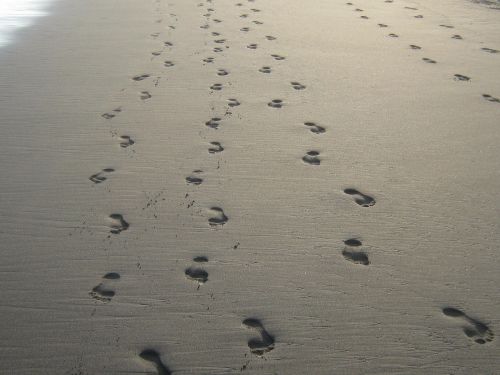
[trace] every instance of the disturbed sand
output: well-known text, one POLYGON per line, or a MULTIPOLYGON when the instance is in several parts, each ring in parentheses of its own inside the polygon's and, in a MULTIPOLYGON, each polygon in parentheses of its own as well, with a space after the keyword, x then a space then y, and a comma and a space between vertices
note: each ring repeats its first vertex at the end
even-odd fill
POLYGON ((497 194, 500 189, 500 12, 488 6, 462 0, 420 1, 245 0, 156 0, 59 1, 49 17, 18 35, 19 43, 0 50, 0 110, 1 206, 0 325, 2 374, 239 374, 482 374, 500 374, 499 326, 500 239, 497 194))

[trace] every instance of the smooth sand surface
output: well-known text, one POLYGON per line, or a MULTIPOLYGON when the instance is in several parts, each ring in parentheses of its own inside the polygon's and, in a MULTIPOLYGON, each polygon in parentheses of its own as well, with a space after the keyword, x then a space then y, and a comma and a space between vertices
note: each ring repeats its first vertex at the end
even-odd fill
POLYGON ((0 50, 1 176, 0 354, 2 374, 181 374, 214 375, 246 373, 271 375, 394 374, 500 374, 500 274, 499 193, 500 189, 500 10, 464 0, 372 1, 239 0, 145 0, 58 1, 52 15, 18 34, 18 43, 0 50))

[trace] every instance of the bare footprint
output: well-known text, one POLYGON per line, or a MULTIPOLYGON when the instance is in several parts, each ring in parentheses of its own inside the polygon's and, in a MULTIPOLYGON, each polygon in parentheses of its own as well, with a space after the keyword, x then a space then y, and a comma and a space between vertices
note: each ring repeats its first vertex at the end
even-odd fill
POLYGON ((455 74, 454 76, 454 80, 461 81, 470 81, 470 77, 459 74, 455 74))
POLYGON ((391 33, 389 34, 388 35, 388 36, 394 38, 398 38, 399 36, 397 34, 391 33))
POLYGON ((292 82, 291 83, 292 87, 296 90, 302 90, 306 88, 306 86, 299 83, 299 82, 294 81, 292 82))
POLYGON ((228 219, 221 207, 211 207, 210 209, 210 213, 211 217, 208 220, 210 226, 221 226, 227 223, 228 219))
POLYGON ((435 64, 437 63, 436 61, 429 58, 424 58, 426 57, 422 58, 423 61, 427 63, 435 64))
POLYGON ((264 66, 258 70, 260 71, 258 72, 267 73, 265 74, 271 73, 272 69, 272 68, 268 66, 264 66))
POLYGON ((454 35, 450 38, 454 39, 461 40, 463 39, 461 35, 457 34, 454 35))
POLYGON ((275 340, 273 336, 269 334, 262 324, 258 319, 252 318, 246 318, 242 323, 246 328, 255 330, 260 336, 260 339, 256 338, 250 339, 247 344, 251 352, 252 353, 258 356, 262 356, 266 353, 274 349, 275 340))
POLYGON ((276 108, 282 108, 284 104, 282 100, 280 99, 272 99, 268 104, 269 107, 276 108))
POLYGON ((218 83, 211 85, 210 88, 211 90, 218 91, 222 90, 223 86, 222 84, 218 83))
POLYGON ((345 259, 356 264, 366 265, 370 264, 367 254, 362 251, 356 250, 356 248, 362 245, 361 241, 354 239, 349 239, 344 241, 345 247, 342 253, 345 259))
POLYGON ((213 57, 210 57, 203 59, 203 62, 208 63, 212 63, 214 62, 214 58, 213 57))
POLYGON ((320 126, 313 122, 305 122, 304 125, 308 127, 312 133, 319 134, 325 133, 326 129, 324 127, 320 126))
MULTIPOLYGON (((94 299, 104 302, 109 302, 115 295, 115 291, 106 287, 102 281, 90 291, 89 294, 94 299)), ((111 280, 116 280, 120 279, 120 274, 113 272, 104 275, 102 279, 111 280)))
POLYGON ((351 188, 349 188, 344 190, 344 193, 350 195, 354 196, 354 199, 357 204, 363 207, 369 207, 374 206, 376 202, 374 198, 370 196, 364 194, 355 189, 351 188))
POLYGON ((272 57, 276 60, 281 61, 281 60, 285 60, 285 57, 275 54, 272 54, 271 57, 272 57))
POLYGON ((253 43, 246 46, 248 47, 246 48, 250 49, 254 49, 254 50, 258 48, 258 44, 253 43))
POLYGON ((167 67, 171 67, 175 65, 172 61, 167 60, 165 61, 164 62, 164 66, 167 67))
POLYGON ((382 28, 385 28, 389 26, 386 24, 379 23, 378 26, 382 28))
POLYGON ((223 69, 219 69, 218 68, 217 75, 221 76, 225 76, 229 74, 229 72, 227 70, 223 69))
POLYGON ((273 36, 267 35, 265 38, 268 40, 273 41, 271 40, 276 40, 277 38, 273 36))
POLYGON ((483 98, 491 102, 498 103, 500 103, 500 99, 499 99, 488 94, 482 94, 483 98))
POLYGON ((214 153, 219 153, 223 151, 224 149, 220 142, 210 142, 210 146, 211 145, 208 149, 208 152, 213 154, 214 153))
POLYGON ((192 267, 190 267, 185 270, 185 274, 188 279, 198 282, 198 284, 203 284, 207 282, 208 280, 208 273, 204 270, 200 268, 192 267))
POLYGON ((421 50, 421 47, 420 46, 411 44, 410 47, 412 49, 417 50, 421 50))
POLYGON ((480 344, 485 344, 494 340, 494 335, 493 331, 485 324, 479 321, 472 318, 460 310, 452 307, 447 307, 442 309, 444 315, 455 319, 461 322, 462 327, 463 331, 467 337, 471 338, 475 343, 480 344))
POLYGON ((109 120, 110 119, 114 118, 116 115, 116 114, 121 112, 121 108, 120 107, 115 109, 110 112, 102 114, 101 117, 102 117, 109 120))
POLYGON ((130 136, 126 135, 123 135, 119 137, 120 141, 120 145, 122 148, 126 148, 135 144, 135 142, 130 136))
POLYGON ((89 177, 89 180, 97 184, 104 182, 107 179, 106 174, 111 173, 115 171, 113 168, 104 168, 106 169, 102 169, 99 173, 94 174, 89 177))
POLYGON ((303 156, 302 160, 306 163, 312 165, 320 165, 321 161, 319 157, 320 153, 317 151, 308 151, 305 156, 303 156))
POLYGON ((120 214, 112 214, 110 215, 109 216, 109 221, 110 233, 117 234, 121 233, 123 231, 127 230, 129 227, 129 223, 125 221, 122 215, 120 214))
POLYGON ((228 98, 228 103, 229 107, 235 107, 240 105, 241 104, 237 99, 231 98, 229 100, 228 98))
POLYGON ((484 47, 480 49, 486 52, 495 54, 500 52, 499 50, 492 49, 490 48, 484 47))
POLYGON ((132 76, 132 80, 137 81, 141 81, 146 79, 150 77, 150 74, 144 74, 140 75, 137 75, 133 77, 132 76))
POLYGON ((222 119, 218 117, 214 117, 209 120, 210 121, 205 122, 205 125, 213 129, 217 129, 219 126, 220 125, 220 121, 222 121, 222 119))
POLYGON ((442 27, 451 29, 455 27, 454 26, 442 24, 438 26, 442 27))
POLYGON ((147 91, 142 91, 140 94, 140 99, 144 101, 150 99, 152 97, 150 93, 147 91))
POLYGON ((190 176, 186 177, 186 179, 185 179, 188 184, 194 185, 198 185, 202 184, 203 180, 204 179, 198 176, 204 171, 198 170, 194 170, 190 176))
POLYGON ((171 373, 167 366, 162 362, 160 355, 156 350, 152 349, 147 349, 142 351, 139 355, 142 359, 154 365, 156 369, 158 375, 171 375, 171 373))

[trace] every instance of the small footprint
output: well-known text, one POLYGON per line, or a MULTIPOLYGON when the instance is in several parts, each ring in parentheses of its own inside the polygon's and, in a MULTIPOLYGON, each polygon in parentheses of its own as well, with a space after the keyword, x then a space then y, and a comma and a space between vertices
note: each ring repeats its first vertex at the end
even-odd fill
POLYGON ((311 132, 317 134, 325 133, 325 131, 326 131, 324 127, 320 126, 313 122, 305 122, 304 125, 308 127, 309 127, 311 132))
POLYGON ((363 207, 369 207, 375 205, 376 202, 375 199, 358 191, 358 190, 352 188, 344 189, 344 193, 349 195, 353 195, 354 197, 355 202, 359 205, 363 207))
POLYGON ((171 375, 171 373, 167 366, 162 362, 160 355, 156 350, 152 349, 147 349, 142 351, 139 355, 142 359, 154 365, 156 369, 158 375, 171 375))
POLYGON ((209 153, 219 153, 223 151, 224 149, 220 142, 211 142, 210 143, 212 146, 208 148, 209 153))
POLYGON ((221 76, 225 76, 229 74, 230 73, 226 70, 224 69, 220 69, 217 71, 217 75, 221 76))
POLYGON ((442 24, 438 26, 442 27, 451 29, 455 27, 454 26, 442 24))
POLYGON ((247 18, 248 16, 248 14, 242 14, 238 17, 243 18, 247 18))
POLYGON ((216 43, 219 44, 224 44, 226 41, 226 39, 218 39, 213 41, 216 43))
POLYGON ((312 165, 320 165, 321 162, 319 157, 320 153, 317 151, 308 151, 305 156, 303 156, 302 160, 306 163, 312 165))
POLYGON ((490 48, 484 47, 480 49, 486 52, 495 54, 500 52, 499 50, 492 49, 490 48))
POLYGON ((120 141, 120 145, 122 148, 126 148, 134 144, 135 144, 135 142, 130 136, 126 135, 123 135, 119 137, 120 141))
POLYGON ((211 217, 208 220, 210 226, 221 226, 227 223, 228 219, 223 210, 219 207, 211 207, 210 210, 211 217))
POLYGON ((488 94, 482 94, 483 98, 484 98, 489 101, 491 102, 500 103, 500 99, 499 99, 488 94))
POLYGON ((222 119, 218 117, 214 117, 209 120, 210 121, 205 122, 205 125, 211 128, 216 129, 219 127, 220 123, 221 120, 222 122, 222 119))
POLYGON ((203 172, 200 170, 194 170, 190 176, 186 177, 186 179, 185 179, 188 184, 194 185, 198 185, 202 184, 203 180, 203 178, 199 177, 199 173, 200 174, 203 172))
POLYGON ((269 334, 262 324, 258 319, 252 318, 246 318, 242 323, 246 328, 255 330, 260 336, 260 339, 254 338, 250 339, 247 344, 251 352, 252 353, 258 356, 262 356, 266 353, 274 349, 275 340, 273 336, 269 334))
POLYGON ((250 49, 257 49, 258 45, 259 44, 255 44, 254 43, 247 45, 247 48, 250 49))
POLYGON ((143 91, 139 94, 141 94, 140 97, 141 100, 147 100, 151 98, 152 97, 150 93, 147 91, 143 91))
POLYGON ((258 70, 261 72, 264 73, 271 73, 272 70, 271 67, 267 66, 264 66, 258 70))
POLYGON ((436 61, 429 58, 423 58, 421 59, 427 63, 429 63, 433 64, 437 63, 436 61))
POLYGON ((103 118, 107 119, 111 119, 115 117, 116 115, 116 114, 121 112, 121 108, 117 108, 113 110, 112 111, 112 112, 105 113, 101 115, 103 118))
POLYGON ((442 309, 444 315, 461 321, 463 331, 467 337, 471 338, 475 343, 480 344, 485 344, 494 340, 494 332, 485 324, 481 322, 470 317, 460 310, 452 307, 447 307, 442 309))
POLYGON ((454 76, 454 80, 461 81, 470 81, 470 77, 465 76, 460 74, 455 74, 454 76))
POLYGON ((274 108, 282 108, 283 104, 283 101, 280 99, 273 99, 272 101, 268 103, 268 106, 274 108))
POLYGON ((193 261, 197 263, 204 263, 208 262, 208 257, 204 256, 197 256, 193 258, 193 261))
POLYGON ((222 90, 223 86, 222 84, 217 83, 210 86, 211 91, 212 90, 218 91, 222 90))
POLYGON ((397 38, 399 37, 397 34, 391 33, 387 35, 390 37, 397 38))
POLYGON ((360 247, 362 244, 360 240, 354 239, 350 239, 343 241, 346 246, 342 252, 345 259, 356 264, 366 265, 370 264, 367 254, 361 251, 353 250, 357 247, 360 247))
POLYGON ((285 60, 285 57, 275 54, 270 55, 276 60, 281 61, 281 60, 285 60))
POLYGON ((422 15, 415 15, 414 18, 421 19, 425 17, 422 15))
POLYGON ((414 44, 410 45, 410 48, 416 50, 420 50, 421 48, 420 46, 416 45, 412 45, 414 44))
POLYGON ((250 28, 248 27, 244 27, 239 30, 245 32, 251 31, 250 30, 250 28))
POLYGON ((207 63, 212 63, 214 62, 214 58, 213 57, 209 57, 202 60, 207 63))
POLYGON ((360 18, 365 19, 369 19, 369 17, 364 15, 362 16, 360 16, 360 18))
MULTIPOLYGON (((115 295, 115 291, 104 286, 104 283, 100 283, 92 289, 89 293, 90 296, 95 299, 104 302, 109 302, 115 295)), ((120 274, 113 272, 104 275, 102 279, 111 280, 116 280, 120 279, 120 274)))
POLYGON ((294 82, 291 82, 292 87, 296 90, 302 90, 306 88, 306 86, 301 84, 298 82, 292 81, 294 82))
POLYGON ((461 40, 463 39, 461 35, 456 34, 451 37, 453 39, 461 40))
POLYGON ((365 10, 359 9, 361 8, 357 8, 353 11, 359 12, 363 12, 365 10))
POLYGON ((238 106, 241 104, 237 99, 231 98, 229 100, 228 98, 228 103, 229 107, 233 107, 238 106))
POLYGON ((90 180, 96 184, 98 184, 103 182, 108 178, 104 175, 115 171, 113 168, 104 168, 106 169, 102 169, 102 171, 93 175, 89 177, 89 181, 90 180))
POLYGON ((166 60, 168 61, 164 61, 164 66, 167 67, 171 67, 175 65, 172 61, 166 60))
POLYGON ((418 10, 418 8, 411 7, 406 6, 403 8, 407 9, 412 10, 418 10))
POLYGON ((129 227, 129 223, 125 221, 122 215, 120 214, 112 214, 110 215, 109 216, 109 221, 110 233, 116 234, 120 234, 123 231, 127 230, 129 227))
POLYGON ((273 41, 271 40, 276 40, 277 38, 273 36, 267 35, 266 38, 268 40, 273 41))
POLYGON ((214 19, 213 21, 217 23, 221 23, 223 21, 219 19, 214 19))
POLYGON ((139 75, 132 77, 132 80, 137 81, 141 81, 146 79, 150 77, 150 74, 141 74, 143 75, 139 75))
POLYGON ((167 41, 163 43, 165 44, 164 45, 168 47, 174 46, 173 45, 173 43, 172 43, 168 41, 167 41))
POLYGON ((200 268, 190 267, 185 270, 185 274, 188 279, 198 282, 199 284, 203 284, 207 282, 208 280, 208 273, 204 270, 200 268))
POLYGON ((262 25, 263 23, 263 22, 256 20, 255 20, 251 22, 255 23, 253 24, 262 25))
POLYGON ((223 49, 218 47, 217 47, 213 49, 213 53, 214 52, 218 53, 223 51, 223 49))
POLYGON ((378 26, 382 28, 385 28, 389 26, 386 24, 379 23, 378 26))

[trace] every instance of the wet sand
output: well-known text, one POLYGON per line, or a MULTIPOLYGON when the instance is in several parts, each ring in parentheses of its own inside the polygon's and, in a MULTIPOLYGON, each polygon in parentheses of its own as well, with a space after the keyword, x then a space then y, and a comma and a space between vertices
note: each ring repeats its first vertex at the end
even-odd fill
POLYGON ((500 257, 499 211, 498 207, 500 144, 500 12, 469 1, 358 1, 350 3, 321 0, 309 3, 300 0, 118 1, 59 1, 52 15, 18 34, 19 43, 0 49, 0 105, 1 211, 0 320, 2 371, 8 374, 316 374, 493 374, 500 371, 498 293, 500 257))

